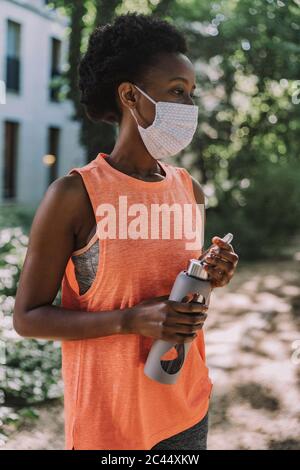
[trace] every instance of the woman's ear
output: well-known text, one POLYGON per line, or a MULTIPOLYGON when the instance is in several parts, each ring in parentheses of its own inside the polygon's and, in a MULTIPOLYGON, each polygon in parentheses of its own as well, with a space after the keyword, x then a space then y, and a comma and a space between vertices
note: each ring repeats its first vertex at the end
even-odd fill
POLYGON ((118 96, 122 105, 128 108, 128 107, 133 108, 136 103, 137 95, 135 88, 130 82, 124 82, 118 86, 118 96))

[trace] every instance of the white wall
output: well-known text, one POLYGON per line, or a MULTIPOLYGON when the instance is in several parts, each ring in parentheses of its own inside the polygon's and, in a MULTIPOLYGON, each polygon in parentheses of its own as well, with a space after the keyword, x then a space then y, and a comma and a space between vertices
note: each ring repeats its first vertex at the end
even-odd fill
POLYGON ((18 95, 10 92, 6 93, 6 104, 0 104, 0 190, 2 195, 3 172, 4 130, 4 121, 9 119, 20 123, 19 148, 17 159, 17 201, 32 204, 38 203, 47 188, 48 176, 48 168, 44 164, 42 158, 48 152, 47 143, 48 127, 53 126, 61 128, 58 176, 65 175, 73 166, 81 166, 85 164, 85 153, 79 144, 79 125, 68 118, 72 115, 72 106, 70 102, 56 103, 49 100, 49 86, 51 58, 50 54, 51 36, 65 41, 64 48, 65 53, 67 45, 65 39, 66 19, 53 18, 53 14, 44 7, 44 2, 39 0, 24 1, 10 0, 0 0, 0 80, 5 80, 6 34, 7 18, 21 24, 21 89, 18 95))

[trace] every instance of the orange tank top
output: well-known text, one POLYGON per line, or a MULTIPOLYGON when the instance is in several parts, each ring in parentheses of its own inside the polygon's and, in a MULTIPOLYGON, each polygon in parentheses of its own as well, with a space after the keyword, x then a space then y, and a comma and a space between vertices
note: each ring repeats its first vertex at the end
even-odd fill
MULTIPOLYGON (((120 334, 90 339, 71 341, 62 341, 62 372, 64 387, 65 449, 100 450, 149 450, 157 443, 185 430, 199 422, 207 414, 212 385, 205 362, 204 331, 200 330, 192 343, 176 383, 169 385, 161 384, 147 377, 143 369, 154 338, 136 334, 120 334)), ((98 238, 100 255, 96 275, 91 287, 81 296, 74 272, 74 265, 70 256, 62 281, 62 307, 73 310, 83 310, 91 313, 131 307, 146 299, 169 294, 178 273, 187 267, 188 259, 200 257, 201 247, 192 250, 185 247, 188 240, 183 229, 181 238, 171 230, 168 236, 151 237, 137 238, 130 236, 124 237, 98 238)), ((106 153, 99 153, 95 159, 83 167, 70 170, 68 174, 76 172, 81 175, 92 205, 97 224, 102 218, 96 210, 100 204, 109 204, 116 208, 120 205, 120 196, 125 197, 128 209, 128 225, 132 218, 134 204, 141 204, 146 207, 150 225, 152 204, 180 204, 181 208, 188 204, 199 210, 196 205, 191 177, 186 169, 159 162, 166 174, 163 180, 155 182, 142 181, 118 171, 105 160, 106 153)))

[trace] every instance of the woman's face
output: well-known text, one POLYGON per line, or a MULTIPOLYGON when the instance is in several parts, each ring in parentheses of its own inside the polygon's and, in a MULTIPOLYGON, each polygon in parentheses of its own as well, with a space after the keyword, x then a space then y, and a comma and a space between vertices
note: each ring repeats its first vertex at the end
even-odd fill
MULTIPOLYGON (((192 96, 196 86, 195 79, 196 81, 195 71, 193 65, 185 55, 181 54, 161 54, 157 60, 158 63, 148 69, 148 73, 143 83, 135 83, 155 101, 163 101, 193 105, 194 103, 192 96)), ((125 82, 119 86, 119 95, 122 103, 123 113, 128 112, 133 120, 128 107, 132 109, 136 116, 140 125, 147 128, 154 121, 155 115, 155 105, 135 87, 133 83, 125 82)))

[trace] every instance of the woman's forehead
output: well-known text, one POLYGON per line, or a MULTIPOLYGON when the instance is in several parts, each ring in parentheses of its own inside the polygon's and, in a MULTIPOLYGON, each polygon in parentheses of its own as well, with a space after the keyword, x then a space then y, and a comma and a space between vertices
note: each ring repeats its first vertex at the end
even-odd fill
POLYGON ((162 83, 160 82, 168 83, 172 81, 179 80, 185 81, 189 84, 193 85, 195 84, 196 76, 194 67, 192 63, 186 55, 180 54, 161 54, 157 61, 157 63, 152 65, 150 72, 151 80, 162 83))

